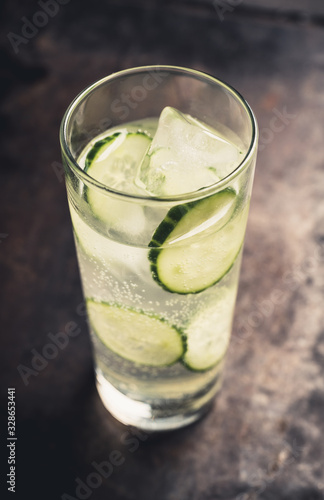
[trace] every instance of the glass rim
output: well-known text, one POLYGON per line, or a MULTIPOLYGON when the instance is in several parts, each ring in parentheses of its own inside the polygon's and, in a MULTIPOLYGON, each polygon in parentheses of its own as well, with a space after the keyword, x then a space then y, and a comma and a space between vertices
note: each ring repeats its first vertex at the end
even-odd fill
POLYGON ((111 195, 118 198, 126 198, 130 201, 161 202, 166 202, 191 201, 207 197, 217 192, 225 187, 248 167, 253 156, 257 149, 258 135, 258 128, 256 119, 252 110, 247 102, 244 98, 235 88, 223 81, 213 76, 198 70, 178 66, 168 65, 148 65, 142 66, 134 67, 115 72, 91 84, 81 91, 72 101, 68 107, 62 119, 59 134, 61 149, 70 169, 75 173, 77 177, 87 185, 92 187, 104 194, 111 195), (67 133, 73 112, 89 95, 105 84, 123 77, 146 72, 160 71, 159 70, 186 75, 206 82, 212 85, 216 85, 224 88, 234 97, 238 100, 250 121, 252 128, 250 144, 242 160, 231 173, 217 182, 197 190, 177 195, 157 196, 137 194, 133 194, 111 188, 93 178, 82 169, 74 157, 68 144, 67 133))

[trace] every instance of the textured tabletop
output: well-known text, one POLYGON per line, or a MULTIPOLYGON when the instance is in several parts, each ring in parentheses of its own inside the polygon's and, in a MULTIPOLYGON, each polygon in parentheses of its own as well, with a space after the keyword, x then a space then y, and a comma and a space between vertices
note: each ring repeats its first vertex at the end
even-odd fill
POLYGON ((3 2, 0 8, 3 26, 0 47, 2 62, 0 71, 3 80, 1 126, 0 268, 1 284, 1 453, 4 459, 1 483, 9 498, 39 499, 148 500, 324 500, 324 170, 324 35, 322 18, 245 10, 244 2, 180 2, 55 1, 49 2, 3 2), (66 106, 86 85, 117 70, 147 64, 170 64, 200 69, 226 81, 243 94, 256 114, 260 129, 260 144, 231 345, 226 365, 223 389, 210 413, 199 423, 174 433, 152 436, 118 424, 103 407, 95 388, 89 335, 82 311, 82 295, 64 185, 57 131, 66 106), (7 388, 15 388, 16 420, 16 496, 8 492, 4 477, 9 472, 7 438, 7 388), (48 360, 31 363, 57 333, 73 327, 77 334, 48 360))

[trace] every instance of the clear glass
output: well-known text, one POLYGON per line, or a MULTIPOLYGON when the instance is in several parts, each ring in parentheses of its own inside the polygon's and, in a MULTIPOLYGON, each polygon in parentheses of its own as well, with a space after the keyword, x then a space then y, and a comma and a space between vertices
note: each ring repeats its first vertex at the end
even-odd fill
POLYGON ((257 124, 250 107, 234 89, 209 75, 190 69, 166 66, 149 66, 130 69, 113 74, 88 87, 72 102, 62 121, 60 136, 67 190, 84 293, 87 304, 103 304, 104 315, 95 318, 95 328, 91 319, 89 323, 94 350, 98 391, 106 408, 121 422, 151 431, 175 429, 195 421, 207 411, 220 388, 225 355, 231 330, 239 276, 240 263, 252 186, 257 147, 257 124), (139 123, 148 118, 157 118, 167 105, 200 120, 233 143, 240 151, 240 159, 227 177, 209 186, 184 194, 161 197, 123 192, 112 189, 91 177, 81 165, 80 156, 89 142, 113 127, 121 127, 130 122, 139 123), (169 290, 155 279, 152 258, 167 249, 167 273, 173 258, 190 255, 192 271, 200 282, 208 284, 185 291, 169 290), (208 222, 193 233, 188 230, 170 251, 170 243, 164 242, 155 254, 152 250, 152 236, 171 209, 179 212, 184 206, 186 210, 195 208, 195 214, 208 222), (181 337, 181 352, 177 359, 164 361, 157 356, 153 363, 151 353, 146 360, 140 353, 146 347, 151 330, 161 341, 163 324, 175 343, 181 337), (222 199, 235 193, 235 203, 229 219, 222 225, 214 224, 208 211, 204 212, 202 201, 222 199), (113 200, 113 215, 98 217, 90 201, 101 198, 113 200), (117 323, 117 329, 111 335, 115 348, 103 341, 100 329, 109 331, 111 321, 117 323), (210 284, 208 280, 218 262, 227 262, 225 272, 210 284), (234 251, 236 255, 231 259, 227 256, 234 251))

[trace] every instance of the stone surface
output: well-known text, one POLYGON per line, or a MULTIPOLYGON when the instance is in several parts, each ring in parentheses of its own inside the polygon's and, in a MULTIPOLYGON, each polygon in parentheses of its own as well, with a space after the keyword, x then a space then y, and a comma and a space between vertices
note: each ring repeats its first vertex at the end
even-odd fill
POLYGON ((23 16, 32 21, 41 9, 39 3, 2 2, 3 35, 0 47, 3 59, 1 71, 4 83, 1 122, 1 220, 0 224, 1 322, 1 423, 3 427, 1 446, 6 474, 6 387, 15 387, 17 427, 16 498, 50 499, 79 498, 125 500, 318 500, 324 498, 324 326, 323 315, 324 277, 324 154, 323 131, 324 103, 324 34, 321 27, 307 23, 290 23, 227 12, 222 22, 212 9, 178 9, 176 4, 153 2, 149 9, 113 2, 72 2, 62 5, 34 35, 17 46, 6 37, 10 32, 23 37, 23 16), (260 147, 231 346, 227 363, 223 389, 211 412, 202 421, 184 430, 156 437, 138 433, 115 422, 104 409, 95 390, 90 340, 81 308, 82 296, 61 168, 58 130, 62 114, 74 96, 90 83, 116 70, 144 64, 172 64, 200 69, 227 81, 244 95, 254 110, 260 125, 260 147), (72 320, 80 333, 39 372, 24 379, 16 369, 20 364, 30 368, 34 352, 40 352, 50 341, 49 333, 63 331, 72 320), (96 483, 94 462, 110 461, 117 449, 120 463, 100 485, 96 483), (75 490, 82 480, 94 486, 88 491, 75 490))

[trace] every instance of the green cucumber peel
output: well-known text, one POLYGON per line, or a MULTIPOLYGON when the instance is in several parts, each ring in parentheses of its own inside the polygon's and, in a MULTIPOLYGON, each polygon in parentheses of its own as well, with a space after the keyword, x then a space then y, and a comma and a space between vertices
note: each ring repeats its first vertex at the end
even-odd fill
MULTIPOLYGON (((210 244, 211 230, 215 232, 226 231, 226 224, 230 221, 237 206, 237 194, 232 188, 226 189, 207 198, 172 207, 155 231, 149 244, 150 250, 148 256, 153 279, 164 289, 172 293, 186 294, 191 293, 199 293, 220 281, 233 265, 243 243, 242 239, 237 246, 235 254, 230 255, 231 263, 223 257, 224 269, 213 270, 210 264, 205 272, 214 271, 214 279, 202 279, 200 284, 193 268, 195 264, 194 257, 200 260, 208 256, 208 245, 210 244), (223 209, 225 210, 218 221, 214 221, 213 217, 223 209), (192 242, 200 245, 201 251, 193 249, 192 242), (195 228, 199 228, 203 226, 201 233, 195 235, 195 228), (170 259, 167 263, 166 252, 169 252, 170 259), (195 280, 191 283, 190 271, 195 280), (182 245, 182 255, 180 249, 179 240, 182 245), (164 255, 164 261, 161 265, 162 255, 164 255), (172 269, 174 269, 174 277, 172 277, 172 269)), ((217 258, 217 251, 214 257, 217 258)), ((215 248, 210 250, 215 252, 215 248)))

